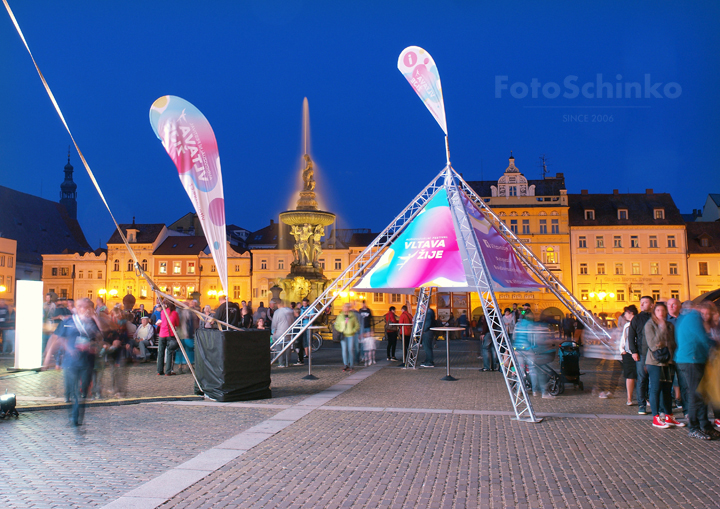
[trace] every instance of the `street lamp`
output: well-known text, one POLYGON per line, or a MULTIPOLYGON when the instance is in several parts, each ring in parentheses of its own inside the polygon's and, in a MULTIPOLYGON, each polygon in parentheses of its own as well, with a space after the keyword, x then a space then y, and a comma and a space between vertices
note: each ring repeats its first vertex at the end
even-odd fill
POLYGON ((118 293, 117 289, 111 289, 109 292, 110 296, 114 298, 115 297, 119 294, 118 293))
POLYGON ((0 293, 3 293, 7 291, 7 287, 3 285, 0 285, 0 293))
POLYGON ((98 290, 98 294, 103 296, 107 294, 107 290, 104 288, 102 288, 98 290))
POLYGON ((217 296, 218 292, 215 290, 208 290, 207 294, 209 298, 213 299, 214 298, 217 296))

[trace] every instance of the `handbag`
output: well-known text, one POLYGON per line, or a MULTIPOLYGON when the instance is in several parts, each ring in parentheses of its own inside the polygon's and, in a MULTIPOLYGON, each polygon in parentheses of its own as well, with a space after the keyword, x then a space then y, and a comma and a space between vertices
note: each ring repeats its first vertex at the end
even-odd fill
POLYGON ((667 347, 662 347, 652 351, 653 358, 659 363, 665 364, 669 362, 671 358, 669 348, 667 347))

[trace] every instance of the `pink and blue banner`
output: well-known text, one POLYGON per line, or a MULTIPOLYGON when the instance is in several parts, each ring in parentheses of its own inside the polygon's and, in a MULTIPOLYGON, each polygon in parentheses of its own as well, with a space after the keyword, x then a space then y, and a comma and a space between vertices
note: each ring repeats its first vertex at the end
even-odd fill
POLYGON ((168 95, 161 97, 154 102, 150 110, 150 124, 176 166, 182 183, 197 213, 217 268, 217 273, 226 295, 228 291, 227 274, 226 220, 220 160, 215 135, 207 119, 196 107, 182 98, 168 95))
POLYGON ((428 52, 418 46, 410 46, 402 51, 398 60, 398 68, 413 88, 447 135, 447 127, 441 83, 436 64, 428 52))
POLYGON ((468 286, 456 236, 446 191, 441 188, 394 242, 389 246, 375 266, 358 283, 354 288, 399 293, 413 293, 415 289, 426 286, 439 288, 445 291, 460 291, 468 286))

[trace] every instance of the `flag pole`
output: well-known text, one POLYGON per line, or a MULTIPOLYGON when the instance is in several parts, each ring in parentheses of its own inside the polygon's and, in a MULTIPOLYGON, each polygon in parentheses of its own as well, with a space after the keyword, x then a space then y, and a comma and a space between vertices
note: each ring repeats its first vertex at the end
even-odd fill
POLYGON ((450 155, 449 146, 448 137, 446 134, 445 138, 446 156, 447 161, 447 165, 448 167, 451 166, 450 159, 450 155))

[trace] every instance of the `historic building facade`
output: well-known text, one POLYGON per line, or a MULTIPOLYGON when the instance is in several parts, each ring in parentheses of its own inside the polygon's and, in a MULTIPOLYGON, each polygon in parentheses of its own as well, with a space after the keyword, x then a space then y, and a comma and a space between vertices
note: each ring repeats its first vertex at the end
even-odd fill
POLYGON ((16 240, 0 237, 0 298, 5 300, 12 304, 15 302, 15 267, 17 244, 16 240))
POLYGON ((99 249, 93 252, 81 253, 47 254, 43 256, 43 286, 45 294, 51 292, 56 294, 61 298, 70 298, 75 300, 86 297, 92 299, 105 296, 104 291, 106 286, 107 264, 107 252, 103 249, 99 249))
POLYGON ((706 293, 711 292, 720 288, 720 222, 694 222, 686 224, 687 240, 687 272, 691 293, 690 297, 695 298, 706 293))

